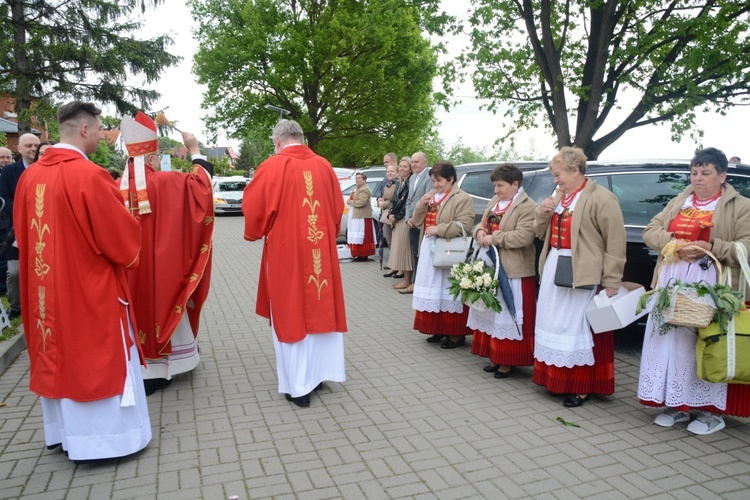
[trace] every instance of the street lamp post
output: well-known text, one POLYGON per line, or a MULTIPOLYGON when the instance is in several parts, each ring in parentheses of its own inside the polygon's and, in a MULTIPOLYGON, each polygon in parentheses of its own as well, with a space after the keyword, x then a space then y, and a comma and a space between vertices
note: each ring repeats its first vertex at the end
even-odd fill
POLYGON ((264 106, 265 109, 274 112, 278 112, 279 114, 279 120, 283 119, 284 115, 290 114, 290 111, 270 104, 268 104, 264 106))

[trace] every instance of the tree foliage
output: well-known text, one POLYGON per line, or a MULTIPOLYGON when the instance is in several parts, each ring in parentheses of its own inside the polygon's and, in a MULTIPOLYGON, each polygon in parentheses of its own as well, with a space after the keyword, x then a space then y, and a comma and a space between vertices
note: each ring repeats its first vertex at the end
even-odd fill
MULTIPOLYGON (((168 36, 158 36, 148 39, 142 39, 141 21, 136 17, 138 10, 145 11, 145 0, 6 0, 0 7, 0 30, 4 35, 0 40, 0 89, 16 97, 16 110, 19 116, 19 129, 21 133, 29 130, 29 122, 39 114, 32 112, 31 100, 32 96, 48 101, 70 98, 91 99, 99 103, 113 103, 119 112, 134 112, 139 108, 144 109, 160 95, 156 92, 137 87, 132 82, 137 79, 150 83, 158 78, 162 69, 175 63, 180 59, 166 52, 172 41, 168 36)), ((161 0, 148 0, 154 5, 161 0)), ((51 117, 43 116, 42 121, 51 117)))
MULTIPOLYGON (((208 121, 210 127, 222 126, 236 131, 233 135, 239 139, 251 133, 267 135, 279 116, 263 108, 269 104, 289 110, 287 117, 298 121, 305 131, 308 145, 337 165, 379 162, 385 152, 392 150, 413 151, 434 121, 432 80, 437 70, 436 49, 422 33, 423 9, 405 0, 307 0, 190 0, 194 16, 203 22, 195 32, 200 44, 194 63, 194 70, 200 82, 208 86, 203 105, 212 111, 208 121)), ((437 0, 429 0, 421 3, 435 7, 437 0)))
POLYGON ((469 69, 478 96, 489 100, 489 110, 502 112, 514 122, 509 135, 520 129, 537 126, 542 115, 554 133, 559 147, 570 145, 581 147, 592 160, 630 129, 663 122, 671 124, 674 138, 694 129, 696 108, 715 109, 721 112, 733 104, 746 102, 750 89, 750 44, 748 37, 750 2, 729 0, 572 0, 565 2, 546 0, 473 0, 467 27, 460 27, 470 34, 471 46, 460 58, 463 69, 469 69))

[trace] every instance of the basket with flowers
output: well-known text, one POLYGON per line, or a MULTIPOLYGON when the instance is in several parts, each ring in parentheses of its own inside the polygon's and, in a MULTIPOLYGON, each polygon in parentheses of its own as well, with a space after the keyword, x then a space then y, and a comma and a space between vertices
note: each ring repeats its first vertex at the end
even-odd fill
POLYGON ((464 304, 481 311, 492 310, 498 313, 502 312, 502 307, 496 296, 499 285, 496 268, 487 265, 484 261, 475 258, 471 261, 454 265, 448 278, 450 284, 449 291, 452 295, 454 300, 459 297, 464 304))

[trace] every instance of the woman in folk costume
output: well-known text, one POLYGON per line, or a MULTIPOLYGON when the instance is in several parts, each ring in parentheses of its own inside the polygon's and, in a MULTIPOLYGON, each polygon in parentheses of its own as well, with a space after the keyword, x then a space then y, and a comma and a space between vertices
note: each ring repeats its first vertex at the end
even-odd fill
POLYGON ((411 157, 403 157, 399 163, 395 192, 389 207, 388 218, 393 227, 392 234, 392 242, 389 254, 389 267, 393 270, 397 270, 394 277, 401 276, 404 280, 393 285, 393 289, 404 289, 412 285, 413 261, 409 239, 409 228, 406 223, 405 213, 409 189, 409 179, 411 175, 411 157))
POLYGON ((432 335, 426 340, 431 343, 439 342, 444 337, 449 337, 440 347, 444 349, 452 349, 465 343, 465 335, 472 333, 466 326, 468 308, 459 300, 454 300, 448 290, 449 285, 450 268, 437 268, 433 266, 435 242, 437 238, 453 238, 463 235, 462 226, 467 235, 474 222, 474 209, 471 197, 454 184, 457 179, 455 167, 448 161, 438 161, 429 172, 434 187, 417 202, 412 218, 415 225, 421 227, 422 242, 420 248, 417 272, 412 305, 416 312, 413 328, 424 334, 432 335))
POLYGON ((191 133, 183 132, 183 140, 192 157, 194 170, 188 174, 176 171, 160 171, 156 123, 140 111, 134 118, 124 115, 120 128, 130 159, 120 182, 120 189, 126 205, 141 226, 141 265, 127 273, 139 337, 148 364, 143 374, 147 395, 167 386, 175 375, 191 371, 199 364, 197 337, 201 310, 209 291, 212 254, 211 249, 214 219, 211 181, 213 166, 200 154, 197 140, 191 133))
POLYGON ((373 220, 373 212, 371 204, 371 192, 366 183, 366 174, 360 172, 355 175, 356 188, 352 193, 349 200, 347 202, 350 208, 347 232, 347 241, 350 247, 352 256, 355 261, 367 261, 369 256, 375 254, 375 244, 373 220))
POLYGON ((539 265, 541 278, 536 319, 533 382, 546 387, 551 394, 567 394, 564 405, 570 407, 582 406, 592 394, 609 395, 614 392, 614 336, 612 331, 594 335, 586 318, 586 307, 601 285, 610 297, 616 294, 621 284, 626 252, 626 236, 622 214, 616 196, 586 177, 586 157, 580 148, 564 147, 551 161, 549 167, 557 188, 554 194, 539 204, 535 211, 535 233, 545 239, 539 265), (571 273, 562 273, 566 264, 571 273), (561 277, 556 281, 556 272, 561 277))
MULTIPOLYGON (((691 185, 669 202, 665 209, 652 220, 643 233, 644 241, 649 248, 660 251, 668 244, 676 247, 678 260, 666 264, 660 255, 653 283, 666 283, 673 278, 686 282, 704 281, 714 285, 717 281, 717 273, 712 260, 696 247, 712 252, 722 264, 732 271, 732 284, 741 290, 746 289, 734 243, 739 242, 750 248, 750 200, 740 195, 726 180, 728 163, 725 154, 713 147, 698 151, 691 162, 690 177, 691 185)), ((661 335, 652 314, 648 316, 641 360, 638 393, 641 403, 651 407, 667 407, 664 412, 656 416, 654 423, 664 427, 691 420, 690 410, 697 410, 697 417, 686 427, 689 432, 701 435, 711 434, 725 428, 723 414, 744 417, 750 416, 750 385, 713 383, 698 379, 696 363, 696 337, 694 328, 666 325, 666 333, 661 335)))
POLYGON ((515 165, 505 164, 495 168, 490 177, 494 187, 495 196, 489 203, 480 222, 473 231, 473 236, 482 249, 479 256, 494 267, 490 251, 494 257, 493 244, 499 251, 500 261, 509 279, 516 315, 514 319, 502 293, 497 293, 503 310, 501 314, 491 310, 481 311, 470 307, 467 325, 473 331, 472 353, 490 359, 491 363, 483 371, 495 373, 494 377, 500 379, 510 377, 515 366, 533 366, 534 331, 536 308, 535 252, 534 239, 534 211, 537 205, 522 189, 523 173, 515 165))

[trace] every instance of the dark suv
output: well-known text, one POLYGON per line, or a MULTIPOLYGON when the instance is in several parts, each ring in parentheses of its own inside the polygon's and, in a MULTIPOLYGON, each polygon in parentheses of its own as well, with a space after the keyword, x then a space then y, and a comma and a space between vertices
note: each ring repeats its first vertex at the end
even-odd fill
MULTIPOLYGON (((619 162, 593 161, 588 163, 586 176, 617 195, 623 215, 627 236, 627 260, 623 280, 640 283, 649 288, 658 252, 645 247, 641 233, 654 216, 661 212, 668 202, 689 184, 689 160, 658 160, 619 162)), ((489 175, 498 163, 461 165, 457 167, 457 183, 465 191, 471 195, 475 203, 475 217, 478 222, 494 193, 489 175)), ((527 194, 538 203, 551 195, 555 187, 554 182, 546 163, 521 162, 516 164, 524 171, 523 187, 527 194)), ((750 166, 742 164, 729 164, 727 181, 742 195, 750 198, 750 166)))

